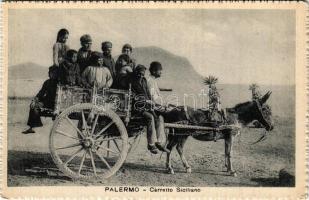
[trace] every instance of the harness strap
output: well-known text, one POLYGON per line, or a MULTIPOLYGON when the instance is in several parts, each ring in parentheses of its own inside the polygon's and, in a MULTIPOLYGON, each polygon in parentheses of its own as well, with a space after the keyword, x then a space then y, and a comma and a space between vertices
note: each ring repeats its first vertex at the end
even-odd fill
POLYGON ((255 102, 257 106, 259 111, 261 112, 259 113, 263 116, 262 117, 264 120, 268 125, 269 126, 271 126, 269 122, 265 116, 265 114, 263 112, 262 107, 258 100, 254 100, 254 102, 255 102))
POLYGON ((184 106, 184 110, 186 118, 186 120, 190 121, 190 120, 187 110, 188 112, 187 107, 188 106, 184 106))

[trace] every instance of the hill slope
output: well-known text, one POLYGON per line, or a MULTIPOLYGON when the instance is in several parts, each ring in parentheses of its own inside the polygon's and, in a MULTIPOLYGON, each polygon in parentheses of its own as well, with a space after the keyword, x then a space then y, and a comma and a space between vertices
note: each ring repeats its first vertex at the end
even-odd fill
POLYGON ((24 79, 30 80, 37 79, 46 79, 48 76, 48 67, 44 67, 35 63, 29 62, 21 64, 11 66, 8 68, 9 80, 24 79))

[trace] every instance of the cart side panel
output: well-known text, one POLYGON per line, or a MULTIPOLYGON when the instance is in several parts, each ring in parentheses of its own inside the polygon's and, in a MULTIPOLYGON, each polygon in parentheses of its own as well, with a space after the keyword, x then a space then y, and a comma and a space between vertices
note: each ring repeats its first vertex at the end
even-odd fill
POLYGON ((92 97, 91 90, 89 89, 85 89, 77 87, 70 87, 58 86, 56 98, 55 113, 55 114, 59 114, 60 113, 67 108, 74 105, 81 103, 87 103, 91 102, 91 95, 92 97))
POLYGON ((95 104, 99 106, 103 106, 112 110, 117 113, 118 116, 128 118, 126 117, 130 117, 130 92, 126 90, 112 89, 103 89, 105 90, 98 91, 96 96, 95 99, 95 104))

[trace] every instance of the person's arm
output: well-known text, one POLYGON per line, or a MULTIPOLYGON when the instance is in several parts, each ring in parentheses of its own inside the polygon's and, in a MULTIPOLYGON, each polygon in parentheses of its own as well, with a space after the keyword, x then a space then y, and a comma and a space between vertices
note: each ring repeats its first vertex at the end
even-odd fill
POLYGON ((136 60, 133 58, 129 59, 131 60, 130 64, 133 70, 135 69, 136 65, 136 60))
POLYGON ((113 79, 111 74, 109 70, 107 68, 106 73, 107 71, 106 76, 106 87, 109 88, 110 88, 113 82, 113 79))
POLYGON ((76 81, 77 85, 81 85, 82 83, 80 72, 80 69, 79 64, 76 63, 76 81))
POLYGON ((88 88, 90 87, 90 83, 89 85, 87 78, 88 73, 89 75, 90 69, 88 66, 83 72, 81 76, 81 80, 83 85, 88 88))
POLYGON ((53 64, 58 67, 59 67, 58 56, 59 48, 56 42, 53 47, 53 64))
POLYGON ((68 83, 69 82, 68 71, 68 67, 67 67, 65 62, 64 62, 60 64, 59 67, 58 82, 62 85, 64 85, 68 83))
POLYGON ((35 98, 33 99, 38 101, 43 99, 47 92, 47 84, 48 80, 47 80, 43 83, 42 87, 35 97, 35 98))
POLYGON ((148 91, 152 101, 154 101, 155 100, 154 91, 155 93, 154 88, 154 83, 150 78, 148 79, 147 80, 147 85, 148 91))

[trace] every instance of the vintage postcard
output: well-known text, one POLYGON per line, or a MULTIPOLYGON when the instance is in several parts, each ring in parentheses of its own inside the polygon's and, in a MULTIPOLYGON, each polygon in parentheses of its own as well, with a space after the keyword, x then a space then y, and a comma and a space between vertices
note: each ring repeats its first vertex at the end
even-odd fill
POLYGON ((1 4, 2 15, 1 82, 1 135, 1 170, 2 196, 9 198, 54 197, 122 199, 223 199, 227 198, 306 199, 306 140, 306 113, 308 109, 306 95, 306 47, 307 4, 303 2, 227 2, 223 3, 209 2, 134 2, 109 3, 71 2, 7 2, 1 4))

